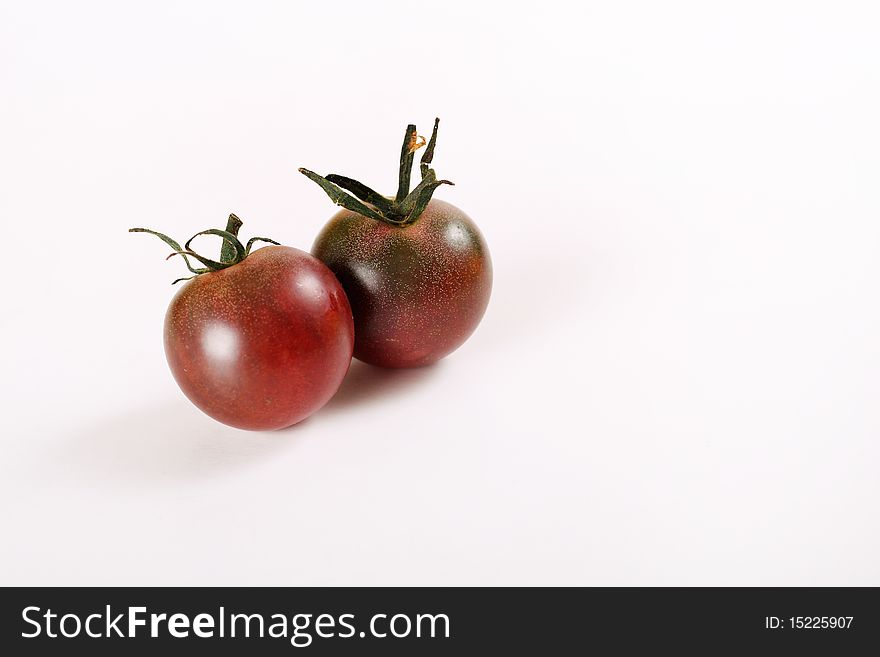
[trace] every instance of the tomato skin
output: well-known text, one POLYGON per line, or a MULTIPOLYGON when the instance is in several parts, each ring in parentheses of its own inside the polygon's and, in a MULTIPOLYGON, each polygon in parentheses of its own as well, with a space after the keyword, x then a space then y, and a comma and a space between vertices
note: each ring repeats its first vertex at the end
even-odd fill
POLYGON ((286 246, 268 246, 253 252, 241 262, 223 270, 202 274, 187 283, 172 300, 165 318, 164 343, 169 366, 182 391, 201 410, 218 421, 237 428, 253 430, 281 429, 299 422, 323 406, 336 392, 350 365, 354 340, 354 329, 350 306, 342 288, 330 270, 308 253, 286 246))
POLYGON ((355 357, 370 364, 393 368, 417 367, 435 362, 458 348, 477 327, 487 307, 492 285, 492 266, 485 240, 472 220, 457 207, 439 200, 431 200, 422 215, 410 225, 397 226, 343 210, 334 215, 316 239, 312 252, 336 274, 349 296, 355 323, 355 357))

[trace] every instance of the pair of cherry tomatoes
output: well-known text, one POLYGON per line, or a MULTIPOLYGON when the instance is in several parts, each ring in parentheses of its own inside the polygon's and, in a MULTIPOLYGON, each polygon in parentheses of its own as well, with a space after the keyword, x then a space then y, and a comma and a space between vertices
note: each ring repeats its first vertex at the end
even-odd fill
POLYGON ((455 206, 432 198, 435 189, 450 181, 438 180, 431 166, 439 126, 436 120, 429 142, 418 136, 414 125, 408 125, 401 151, 398 193, 393 197, 384 197, 358 181, 334 174, 323 177, 305 169, 299 171, 318 184, 341 209, 317 236, 311 254, 257 236, 244 244, 237 238, 242 222, 231 214, 225 230, 211 229, 199 233, 182 246, 162 233, 140 228, 130 230, 157 235, 182 257, 192 275, 170 303, 165 319, 164 340, 168 364, 180 388, 197 407, 220 422, 243 429, 268 430, 289 427, 314 413, 335 394, 348 370, 352 356, 374 365, 395 368, 424 366, 439 360, 460 346, 476 328, 488 304, 493 279, 487 244, 472 220, 455 206), (200 235, 215 235, 223 240, 219 261, 207 258, 192 249, 191 242, 200 235), (416 151, 425 145, 418 184, 411 189, 411 174, 416 151), (252 250, 259 241, 272 244, 252 250))

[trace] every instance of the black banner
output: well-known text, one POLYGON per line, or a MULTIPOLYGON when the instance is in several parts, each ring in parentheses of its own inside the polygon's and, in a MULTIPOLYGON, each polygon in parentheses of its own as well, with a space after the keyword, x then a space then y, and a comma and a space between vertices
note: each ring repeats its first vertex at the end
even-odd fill
POLYGON ((599 648, 618 654, 653 646, 659 652, 714 654, 721 649, 764 650, 847 654, 880 647, 880 590, 873 588, 472 588, 9 588, 1 590, 0 622, 2 655, 66 654, 75 649, 89 655, 153 655, 232 654, 263 655, 303 654, 326 655, 365 654, 402 655, 502 654, 567 654, 599 648))

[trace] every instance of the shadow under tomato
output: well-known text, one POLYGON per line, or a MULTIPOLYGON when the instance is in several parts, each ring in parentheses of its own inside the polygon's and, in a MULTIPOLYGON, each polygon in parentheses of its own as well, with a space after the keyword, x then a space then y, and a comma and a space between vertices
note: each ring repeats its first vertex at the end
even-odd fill
POLYGON ((370 365, 358 360, 353 360, 345 379, 334 397, 319 411, 318 415, 327 415, 344 411, 382 399, 405 394, 407 390, 412 388, 434 376, 443 365, 441 361, 434 364, 417 368, 397 369, 382 368, 370 365))
POLYGON ((381 400, 401 397, 437 372, 441 364, 411 369, 388 369, 376 367, 354 360, 337 394, 313 416, 293 426, 278 431, 258 432, 245 431, 225 426, 204 415, 183 398, 105 418, 73 435, 65 448, 55 454, 61 475, 86 480, 95 485, 150 485, 220 476, 241 471, 276 457, 282 452, 295 448, 294 432, 315 427, 312 423, 317 416, 330 417, 335 413, 344 413, 381 400))
MULTIPOLYGON (((57 454, 65 474, 75 477, 84 477, 94 483, 119 484, 158 483, 171 480, 189 480, 235 472, 269 459, 293 445, 294 441, 276 431, 264 432, 247 432, 222 425, 204 415, 182 398, 177 402, 140 409, 103 420, 71 437, 68 448, 57 454)), ((292 428, 306 426, 307 420, 292 428)))

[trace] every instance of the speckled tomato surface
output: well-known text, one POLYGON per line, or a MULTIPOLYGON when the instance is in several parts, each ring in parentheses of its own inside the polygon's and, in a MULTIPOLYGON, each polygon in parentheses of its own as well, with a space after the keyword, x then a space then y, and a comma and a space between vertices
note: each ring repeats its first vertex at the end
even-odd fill
POLYGON ((268 246, 255 251, 233 266, 197 275, 178 292, 169 306, 165 321, 164 343, 168 363, 180 388, 197 407, 220 422, 243 429, 258 430, 280 429, 299 422, 323 406, 336 392, 350 365, 354 339, 352 313, 344 291, 330 269, 306 252, 283 246, 268 246))
POLYGON ((419 135, 414 123, 407 126, 400 152, 398 187, 396 196, 384 196, 359 181, 337 174, 322 176, 302 167, 299 171, 322 188, 332 201, 342 208, 321 231, 311 252, 329 266, 344 286, 353 310, 356 332, 354 357, 378 366, 401 368, 426 365, 441 359, 459 347, 474 332, 486 309, 492 288, 492 267, 486 243, 473 221, 456 206, 431 198, 438 187, 454 183, 439 178, 431 166, 437 141, 439 119, 435 119, 430 141, 419 135), (410 183, 416 150, 426 147, 419 164, 420 182, 413 188, 410 183))
POLYGON ((415 367, 435 362, 459 347, 477 327, 487 307, 492 285, 492 266, 487 246, 478 228, 466 214, 451 204, 436 199, 431 201, 415 222, 400 226, 372 219, 348 210, 342 210, 331 219, 316 239, 312 252, 335 273, 347 293, 355 320, 355 357, 372 364, 388 367, 415 367))

